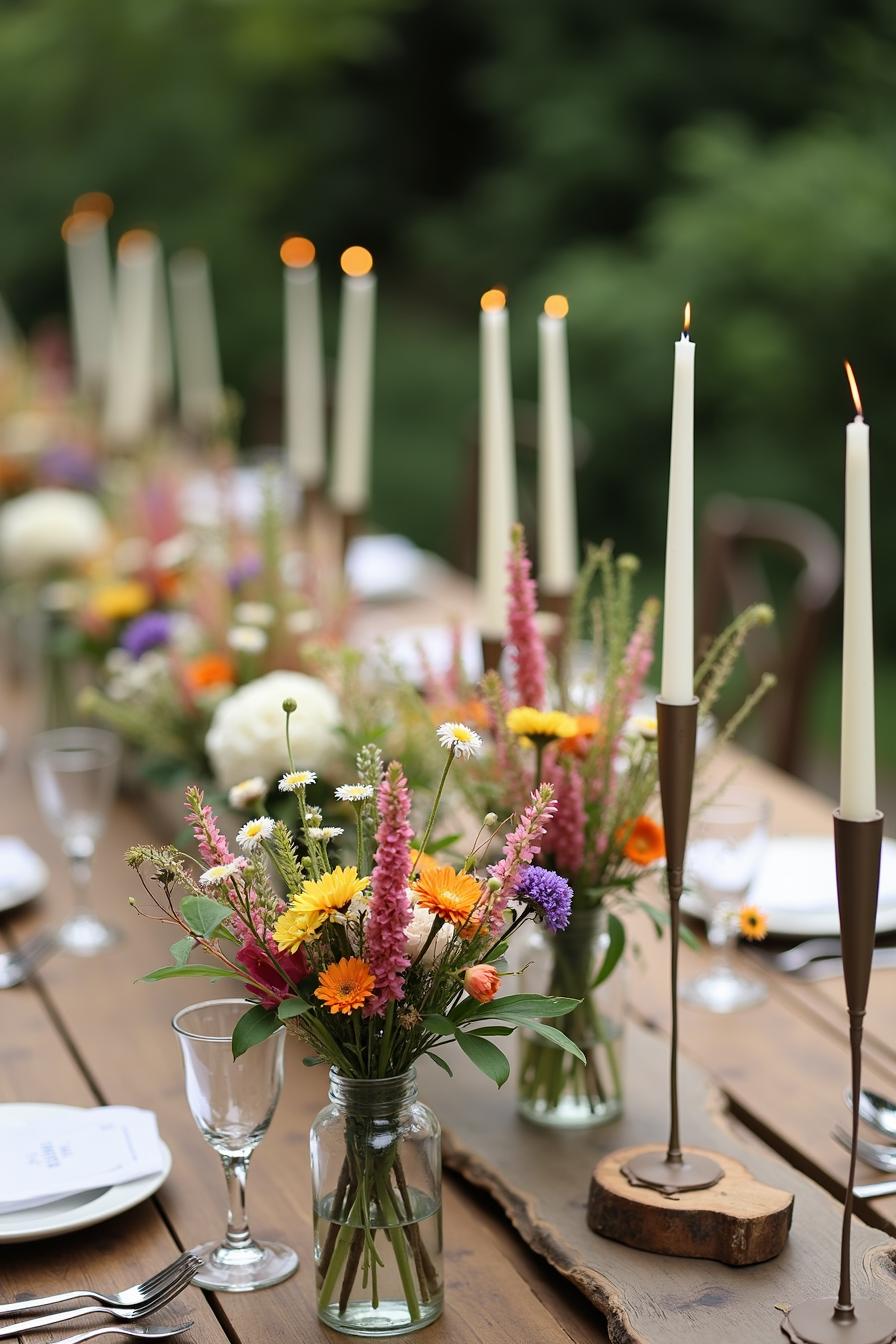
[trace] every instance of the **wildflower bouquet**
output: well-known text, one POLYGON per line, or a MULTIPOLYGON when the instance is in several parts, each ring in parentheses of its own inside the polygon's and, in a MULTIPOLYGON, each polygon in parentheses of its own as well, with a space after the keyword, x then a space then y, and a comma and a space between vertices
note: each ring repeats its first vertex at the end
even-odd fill
MULTIPOLYGON (((514 530, 508 565, 509 621, 505 647, 506 683, 495 672, 486 676, 482 690, 490 712, 492 749, 467 782, 474 806, 514 807, 523 792, 549 782, 557 805, 543 841, 544 860, 568 879, 575 891, 573 926, 546 950, 549 993, 579 1000, 562 1027, 580 1046, 585 1059, 556 1051, 541 1037, 528 1040, 521 1076, 522 1105, 527 1116, 548 1123, 594 1123, 613 1118, 621 1107, 621 1079, 614 1037, 620 1028, 599 1009, 596 991, 617 968, 626 946, 625 913, 644 911, 660 934, 667 920, 665 906, 653 906, 639 891, 643 877, 665 858, 663 831, 655 815, 657 783, 656 721, 639 711, 653 657, 659 602, 652 597, 634 609, 632 589, 638 562, 632 555, 614 556, 609 543, 590 549, 572 602, 568 643, 557 659, 553 686, 549 676, 551 662, 536 619, 537 595, 521 527, 514 530), (582 635, 590 637, 590 657, 585 665, 581 659, 582 635)), ((756 605, 743 612, 714 643, 695 675, 704 721, 713 709, 751 629, 773 617, 769 607, 756 605)), ((716 735, 702 762, 730 738, 773 683, 767 677, 716 735)), ((530 978, 539 973, 537 946, 530 978)))
MULTIPOLYGON (((178 929, 172 964, 147 975, 148 981, 180 976, 228 976, 241 982, 253 1002, 233 1032, 235 1057, 285 1025, 309 1047, 308 1064, 327 1063, 337 1084, 356 1083, 375 1089, 406 1077, 423 1055, 452 1072, 440 1050, 451 1043, 500 1087, 511 1067, 496 1041, 520 1026, 583 1061, 581 1051, 548 1021, 571 1013, 575 1000, 517 993, 499 997, 508 942, 529 919, 560 931, 569 919, 572 892, 562 875, 532 866, 557 813, 550 782, 533 789, 503 841, 503 854, 483 870, 480 861, 500 830, 495 815, 488 816, 460 868, 440 862, 433 832, 452 767, 469 763, 483 745, 476 731, 459 722, 447 722, 436 731, 445 756, 441 778, 415 840, 414 801, 400 762, 384 767, 379 749, 369 745, 358 754, 358 781, 337 788, 336 798, 353 809, 357 823, 354 863, 333 863, 333 847, 341 835, 306 798, 316 773, 291 761, 278 789, 294 797, 303 858, 289 824, 266 815, 255 816, 240 829, 234 852, 198 789, 187 790, 188 814, 202 859, 199 865, 172 848, 137 847, 127 859, 138 871, 148 864, 162 895, 144 880, 156 916, 178 929)), ((419 1226, 439 1211, 431 1198, 419 1218, 415 1210, 422 1197, 402 1164, 402 1126, 383 1106, 348 1108, 341 1165, 315 1199, 319 1304, 322 1318, 345 1329, 345 1314, 361 1293, 374 1320, 378 1296, 393 1265, 400 1299, 389 1320, 413 1327, 439 1311, 442 1290, 433 1247, 424 1243, 419 1226)), ((285 700, 287 746, 296 702, 285 700)))

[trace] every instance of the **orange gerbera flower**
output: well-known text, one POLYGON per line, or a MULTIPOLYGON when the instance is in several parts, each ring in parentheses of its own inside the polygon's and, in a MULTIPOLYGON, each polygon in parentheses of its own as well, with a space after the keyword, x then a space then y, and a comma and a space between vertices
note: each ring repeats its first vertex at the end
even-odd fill
POLYGON ((624 856, 640 866, 647 866, 665 857, 664 833, 662 828, 656 821, 645 815, 641 815, 633 822, 626 823, 618 828, 616 836, 618 842, 622 844, 624 856))
POLYGON ((434 871, 440 868, 439 861, 434 857, 426 853, 422 853, 413 847, 410 851, 412 862, 412 872, 416 872, 421 874, 434 871))
POLYGON ((478 921, 471 921, 470 916, 481 899, 483 892, 478 881, 469 873, 458 873, 449 865, 422 872, 414 888, 418 895, 417 905, 461 930, 461 936, 467 938, 472 937, 479 927, 478 921))
POLYGON ((482 731, 490 728, 490 714, 487 704, 479 698, 472 697, 462 701, 448 702, 432 706, 430 711, 433 723, 437 725, 445 721, 459 721, 482 731))
POLYGON ((360 958, 350 957, 331 964, 319 974, 319 984, 314 993, 330 1010, 331 1014, 342 1013, 347 1014, 362 1007, 375 989, 375 979, 368 964, 360 958))
POLYGON ((562 740, 557 744, 560 752, 573 754, 579 757, 586 756, 600 727, 600 721, 597 715, 589 714, 574 715, 576 723, 576 732, 574 736, 562 740))
POLYGON ((227 656, 216 653, 207 653, 192 660, 183 667, 183 676, 187 686, 194 693, 217 686, 234 684, 235 679, 233 664, 227 656))

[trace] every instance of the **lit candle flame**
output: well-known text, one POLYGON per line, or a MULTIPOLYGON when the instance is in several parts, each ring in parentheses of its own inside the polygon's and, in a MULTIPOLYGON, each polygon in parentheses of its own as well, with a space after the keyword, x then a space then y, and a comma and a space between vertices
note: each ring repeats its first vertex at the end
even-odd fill
POLYGON ((682 331, 684 334, 688 334, 690 329, 691 319, 691 304, 688 300, 685 305, 682 331))
POLYGON ((151 231, 140 228, 135 228, 124 233, 118 241, 118 252, 121 257, 128 253, 135 254, 141 251, 147 251, 154 245, 156 240, 155 236, 151 231))
POLYGON ((569 311, 569 303, 565 296, 560 294, 549 295, 545 301, 544 306, 544 311, 548 316, 560 319, 566 317, 569 311))
POLYGON ((343 251, 340 262, 343 271, 347 276, 358 277, 366 275, 373 269, 373 256, 366 248, 359 246, 351 246, 343 251))
POLYGON ((74 202, 72 214, 76 215, 82 213, 99 214, 105 221, 112 217, 114 209, 112 198, 108 193, 100 191, 92 191, 80 194, 74 202))
POLYGON ((315 260, 316 250, 314 244, 307 238, 300 236, 292 236, 285 239, 280 248, 280 259, 288 268, 305 268, 315 260))
POLYGON ((845 360, 844 365, 849 385, 857 416, 862 418, 863 414, 862 405, 856 379, 851 365, 849 361, 845 360))
POLYGON ((503 291, 497 288, 493 288, 485 292, 482 296, 480 302, 483 311, 496 311, 504 308, 506 304, 506 297, 503 291))

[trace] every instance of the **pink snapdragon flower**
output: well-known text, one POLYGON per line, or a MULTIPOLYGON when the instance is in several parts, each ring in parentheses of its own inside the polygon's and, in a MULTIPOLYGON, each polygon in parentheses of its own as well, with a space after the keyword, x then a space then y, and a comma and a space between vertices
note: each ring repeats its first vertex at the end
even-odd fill
POLYGON ((531 575, 531 564, 526 548, 523 528, 518 524, 513 527, 508 563, 508 641, 511 647, 511 658, 517 703, 543 710, 546 702, 546 673, 547 661, 544 643, 536 623, 537 601, 537 586, 531 575))
POLYGON ((365 1015, 380 1012, 388 1002, 404 998, 403 973, 411 965, 407 952, 407 930, 413 914, 408 894, 408 884, 413 865, 410 848, 413 832, 409 822, 411 800, 406 778, 399 762, 391 762, 379 786, 378 802, 380 821, 376 836, 377 846, 371 880, 371 896, 365 928, 365 955, 376 982, 375 992, 365 1006, 365 1015))
POLYGON ((541 840, 556 811, 552 785, 543 783, 532 793, 530 802, 522 814, 516 827, 506 837, 503 857, 488 869, 489 876, 500 884, 491 903, 490 930, 494 938, 502 930, 504 910, 515 894, 523 870, 541 850, 541 840))

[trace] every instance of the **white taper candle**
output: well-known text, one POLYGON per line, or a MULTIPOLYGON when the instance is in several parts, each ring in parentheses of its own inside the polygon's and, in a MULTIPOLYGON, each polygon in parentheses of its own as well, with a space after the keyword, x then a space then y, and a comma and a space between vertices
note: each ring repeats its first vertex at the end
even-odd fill
POLYGON ((193 248, 180 251, 171 258, 169 267, 180 414, 183 424, 193 431, 206 431, 214 428, 221 419, 223 404, 219 351, 211 277, 208 259, 202 251, 193 248))
POLYGON ((148 430, 152 420, 154 385, 155 306, 157 301, 157 270, 160 250, 157 237, 146 230, 131 230, 119 240, 116 276, 116 296, 110 352, 109 377, 104 420, 104 433, 114 444, 132 445, 148 430))
POLYGON ((361 514, 368 505, 370 492, 376 279, 372 272, 373 258, 363 247, 349 247, 342 255, 343 276, 335 394, 334 398, 332 502, 341 513, 351 515, 361 514))
POLYGON ((108 376, 113 308, 113 286, 106 211, 98 208, 76 209, 63 224, 62 234, 66 247, 73 342, 78 385, 82 393, 100 397, 105 393, 108 376))
POLYGON ((856 417, 846 428, 845 517, 840 812, 846 820, 865 821, 876 815, 875 718, 870 497, 870 431, 864 420, 857 386, 849 363, 846 367, 857 411, 856 417))
POLYGON ((689 336, 690 308, 689 303, 685 310, 684 330, 675 348, 665 578, 661 696, 671 704, 687 704, 693 699, 694 595, 694 501, 694 383, 695 347, 689 336))
POLYGON ((504 294, 499 290, 489 290, 482 296, 480 318, 480 383, 478 555, 479 625, 482 636, 498 640, 506 633, 507 587, 506 562, 512 528, 517 519, 515 447, 508 313, 504 294))
POLYGON ((304 488, 318 489, 323 483, 326 469, 324 369, 318 270, 315 260, 315 249, 310 240, 297 236, 286 239, 279 253, 284 264, 284 323, 285 327, 284 360, 285 439, 289 466, 304 488))
POLYGON ((539 373, 538 430, 538 530, 539 586, 544 594, 566 596, 574 590, 578 567, 578 543, 572 418, 570 404, 567 322, 568 302, 562 295, 551 295, 546 301, 538 322, 539 373))

